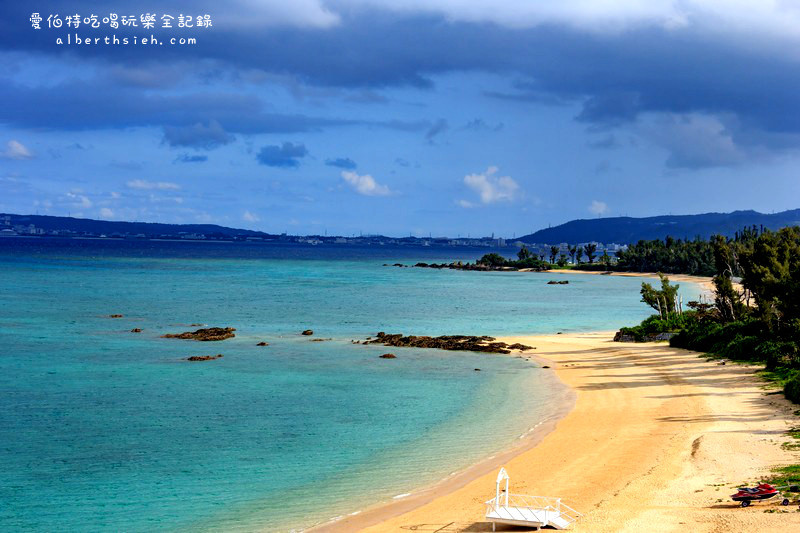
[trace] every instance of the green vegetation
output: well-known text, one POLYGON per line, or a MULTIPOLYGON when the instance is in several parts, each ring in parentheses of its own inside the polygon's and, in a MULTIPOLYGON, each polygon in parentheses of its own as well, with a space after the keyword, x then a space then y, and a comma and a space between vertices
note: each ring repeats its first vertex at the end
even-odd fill
POLYGON ((764 481, 777 486, 796 485, 800 484, 800 465, 787 465, 789 466, 778 467, 773 469, 773 476, 764 481))
POLYGON ((641 324, 631 327, 624 327, 620 329, 621 335, 625 335, 633 337, 636 342, 645 342, 657 335, 663 333, 676 333, 681 331, 688 327, 695 321, 695 317, 693 313, 688 313, 680 314, 674 313, 664 318, 654 315, 644 320, 641 324))
POLYGON ((649 248, 642 242, 623 253, 617 266, 636 264, 646 270, 656 263, 672 272, 712 274, 715 292, 714 304, 689 302, 684 313, 677 292, 678 286, 670 284, 666 276, 660 274, 661 285, 658 289, 647 283, 642 284, 642 301, 658 312, 637 327, 621 329, 621 333, 640 341, 664 332, 678 333, 669 340, 672 346, 704 352, 735 361, 765 364, 764 377, 783 389, 784 396, 794 402, 800 403, 800 226, 774 232, 749 229, 739 233, 732 240, 717 236, 708 241, 681 242, 668 239, 661 245, 653 245, 649 248), (707 271, 709 257, 714 271, 707 271), (742 278, 739 286, 735 282, 735 276, 742 278), (698 252, 694 255, 683 253, 691 250, 698 252))
POLYGON ((525 269, 544 270, 548 269, 551 265, 544 261, 533 256, 527 248, 523 246, 517 254, 518 260, 510 260, 496 253, 486 254, 475 263, 495 268, 506 267, 521 269, 525 269))
POLYGON ((659 312, 659 318, 667 317, 672 313, 678 312, 678 302, 677 297, 679 285, 672 285, 664 274, 658 273, 662 288, 658 290, 648 283, 642 283, 641 293, 642 297, 641 301, 659 312))

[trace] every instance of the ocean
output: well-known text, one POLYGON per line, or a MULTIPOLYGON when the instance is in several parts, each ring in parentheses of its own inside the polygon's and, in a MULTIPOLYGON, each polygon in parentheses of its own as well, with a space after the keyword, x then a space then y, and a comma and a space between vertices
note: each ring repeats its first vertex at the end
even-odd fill
MULTIPOLYGON (((532 360, 510 356, 352 344, 382 330, 388 333, 497 335, 607 330, 636 323, 650 314, 638 295, 641 279, 571 274, 568 285, 546 285, 552 275, 537 273, 489 273, 393 267, 383 264, 475 260, 490 249, 96 240, 0 237, 0 530, 139 531, 295 531, 393 498, 443 478, 509 446, 548 417, 564 386, 532 360), (193 324, 236 328, 236 338, 218 342, 165 339, 160 335, 197 329, 193 324), (212 361, 187 362, 189 355, 224 355, 212 361), (315 330, 312 337, 299 335, 305 329, 315 330), (397 359, 378 358, 389 350, 397 359)), ((698 286, 686 285, 681 289, 685 302, 701 293, 698 286)))

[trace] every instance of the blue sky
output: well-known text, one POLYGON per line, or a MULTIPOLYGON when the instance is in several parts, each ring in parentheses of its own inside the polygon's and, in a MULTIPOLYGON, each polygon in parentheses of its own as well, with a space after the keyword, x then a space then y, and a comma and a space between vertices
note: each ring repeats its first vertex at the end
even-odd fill
POLYGON ((180 223, 209 222, 274 232, 346 234, 520 235, 575 218, 756 209, 766 212, 799 207, 800 117, 800 2, 666 0, 578 1, 336 0, 159 2, 157 14, 210 14, 211 28, 51 28, 33 29, 29 20, 34 9, 42 15, 140 14, 153 11, 152 5, 74 0, 0 6, 0 211, 180 223), (58 45, 68 35, 85 37, 196 37, 197 45, 58 45))

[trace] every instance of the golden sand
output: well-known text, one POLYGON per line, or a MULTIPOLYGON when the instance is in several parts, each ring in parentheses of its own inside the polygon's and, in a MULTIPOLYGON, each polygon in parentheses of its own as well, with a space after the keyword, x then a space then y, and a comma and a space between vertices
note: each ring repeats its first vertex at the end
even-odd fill
POLYGON ((320 527, 319 531, 427 532, 491 531, 491 525, 483 520, 484 502, 493 497, 496 468, 502 463, 511 475, 512 493, 558 496, 586 515, 573 530, 597 532, 635 531, 640 532, 683 531, 687 532, 800 531, 800 513, 796 504, 784 508, 773 503, 757 503, 743 510, 728 499, 738 485, 757 481, 776 465, 800 462, 799 454, 780 447, 789 439, 785 432, 798 421, 793 408, 781 395, 764 390, 755 373, 755 367, 709 362, 688 351, 671 348, 664 343, 626 344, 610 342, 611 332, 507 338, 502 340, 536 346, 535 354, 576 393, 575 405, 551 431, 526 448, 513 450, 464 473, 458 480, 451 479, 403 500, 375 507, 347 519, 320 527))

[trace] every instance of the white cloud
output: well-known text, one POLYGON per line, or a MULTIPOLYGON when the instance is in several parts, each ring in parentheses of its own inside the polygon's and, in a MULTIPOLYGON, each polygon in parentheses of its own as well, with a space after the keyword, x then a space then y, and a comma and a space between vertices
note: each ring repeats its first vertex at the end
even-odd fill
POLYGON ((178 190, 181 188, 178 184, 170 182, 154 182, 138 179, 127 181, 127 187, 132 189, 143 190, 178 190))
MULTIPOLYGON (((519 190, 519 186, 510 176, 495 176, 499 169, 494 166, 490 166, 484 173, 466 175, 463 179, 464 183, 478 194, 483 204, 490 204, 505 201, 510 201, 514 200, 519 190)), ((464 207, 472 207, 471 203, 463 200, 459 203, 464 207)))
POLYGON ((341 172, 341 177, 359 194, 367 196, 386 196, 391 194, 390 189, 386 186, 377 183, 371 175, 360 175, 354 172, 346 171, 341 172))
POLYGON ((685 28, 713 33, 744 33, 752 36, 753 40, 764 40, 768 37, 785 36, 797 41, 800 36, 800 10, 796 2, 767 0, 561 0, 553 2, 525 0, 496 0, 489 2, 482 0, 331 0, 325 4, 346 9, 361 8, 380 8, 402 13, 431 13, 441 15, 452 21, 471 22, 487 22, 515 28, 528 28, 552 23, 595 32, 618 32, 651 26, 672 30, 685 28))
POLYGON ((104 207, 100 209, 99 214, 101 218, 109 219, 114 217, 114 213, 112 209, 104 207))
MULTIPOLYGON (((229 27, 253 27, 286 25, 300 27, 311 27, 324 28, 336 25, 340 22, 340 17, 327 6, 327 2, 320 0, 235 0, 221 13, 212 15, 212 24, 216 24, 229 27)), ((207 10, 195 9, 199 11, 211 13, 213 8, 218 7, 218 3, 209 3, 207 10)))
POLYGON ((66 195, 70 204, 74 207, 89 208, 93 205, 90 199, 85 195, 74 192, 68 192, 66 195))
POLYGON ((20 160, 32 159, 34 156, 30 150, 20 142, 12 139, 7 142, 6 149, 2 152, 0 152, 0 157, 7 159, 20 160))
POLYGON ((242 216, 242 220, 253 223, 255 222, 259 222, 260 221, 260 217, 259 216, 255 214, 250 212, 249 210, 245 210, 242 216))
POLYGON ((593 200, 587 209, 592 213, 599 216, 600 216, 608 212, 608 205, 604 202, 596 200, 593 200))

